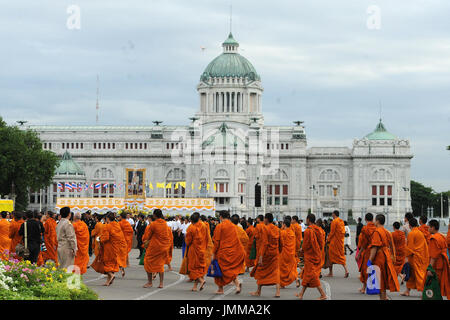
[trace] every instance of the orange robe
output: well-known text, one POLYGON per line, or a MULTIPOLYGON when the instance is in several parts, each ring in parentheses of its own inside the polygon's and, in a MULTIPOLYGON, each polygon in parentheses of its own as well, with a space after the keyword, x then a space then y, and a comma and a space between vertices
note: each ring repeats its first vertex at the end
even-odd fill
POLYGON ((361 253, 361 265, 359 269, 360 273, 360 281, 365 284, 367 281, 367 262, 370 256, 370 251, 368 247, 371 242, 372 235, 376 228, 375 224, 370 221, 362 228, 358 241, 358 247, 361 253))
POLYGON ((123 267, 127 267, 129 264, 129 259, 128 255, 132 248, 133 236, 133 229, 131 225, 126 219, 122 219, 119 223, 121 229, 124 235, 125 240, 127 245, 126 246, 126 250, 122 250, 122 258, 119 262, 119 265, 123 267), (120 261, 124 261, 126 265, 121 265, 120 261))
POLYGON ((299 253, 301 245, 302 237, 302 229, 299 223, 293 220, 292 221, 291 226, 290 228, 294 231, 295 237, 295 255, 297 263, 300 262, 299 253))
POLYGON ((87 270, 87 266, 89 262, 89 245, 90 237, 88 228, 85 222, 81 221, 77 221, 72 223, 76 235, 77 245, 77 250, 76 255, 74 260, 74 264, 80 268, 80 274, 84 274, 87 270))
POLYGON ((115 220, 105 225, 103 228, 100 238, 101 245, 103 246, 103 261, 104 269, 105 273, 110 272, 119 272, 119 261, 121 252, 121 248, 126 248, 126 243, 124 238, 123 233, 119 225, 115 220))
POLYGON ((296 251, 296 236, 292 228, 287 228, 282 230, 281 231, 281 243, 283 244, 281 253, 279 259, 280 286, 286 287, 296 280, 298 276, 297 266, 296 251))
POLYGON ((206 254, 208 242, 207 239, 207 228, 203 222, 199 221, 196 223, 192 223, 188 228, 186 232, 185 242, 187 247, 188 267, 187 266, 189 278, 192 280, 195 280, 205 275, 207 271, 207 265, 206 254))
POLYGON ((46 247, 46 251, 42 253, 43 259, 45 263, 48 260, 53 260, 56 264, 58 263, 57 254, 57 244, 56 225, 57 225, 55 220, 51 218, 49 218, 45 221, 44 226, 44 240, 46 247))
POLYGON ((206 260, 207 263, 206 266, 206 273, 212 258, 213 251, 214 247, 212 240, 210 231, 210 227, 209 223, 205 221, 206 222, 202 222, 205 224, 207 231, 207 241, 206 260))
POLYGON ((427 268, 429 264, 429 254, 428 247, 425 236, 418 228, 419 227, 414 227, 408 234, 407 238, 406 253, 411 269, 410 277, 406 284, 407 288, 412 289, 416 289, 419 291, 423 291, 425 281, 426 277, 427 268))
POLYGON ((280 283, 280 271, 279 267, 280 253, 282 246, 281 233, 279 228, 271 223, 265 225, 262 234, 262 245, 258 248, 256 258, 256 267, 252 271, 250 275, 256 279, 258 285, 274 285, 280 283), (261 256, 262 258, 262 265, 257 265, 261 256))
MULTIPOLYGON (((248 245, 249 239, 247 234, 243 228, 237 225, 236 225, 238 236, 240 241, 243 246, 245 252, 245 249, 248 245)), ((245 256, 244 259, 244 264, 242 265, 242 269, 240 273, 241 274, 245 273, 245 266, 246 268, 245 261, 245 256)))
POLYGON ((430 258, 434 258, 435 259, 434 269, 436 273, 439 280, 441 290, 441 294, 443 297, 446 296, 448 301, 450 298, 450 273, 449 258, 447 254, 447 247, 446 239, 441 233, 437 233, 430 236, 432 237, 430 239, 429 254, 430 258))
POLYGON ((406 248, 406 237, 404 232, 399 230, 395 231, 391 233, 393 239, 395 250, 396 255, 395 256, 394 266, 396 270, 397 274, 400 274, 404 264, 405 263, 406 251, 405 246, 406 248))
POLYGON ((8 251, 10 250, 11 244, 11 240, 9 237, 10 222, 6 219, 1 219, 0 222, 0 257, 6 250, 8 251))
POLYGON ((101 236, 103 228, 106 225, 101 222, 97 222, 95 225, 95 226, 91 233, 93 243, 92 246, 93 247, 95 256, 98 256, 100 252, 100 242, 97 241, 96 238, 101 236))
POLYGON ((144 244, 147 240, 149 243, 145 253, 144 262, 144 267, 147 273, 164 273, 164 266, 168 255, 169 249, 172 244, 170 233, 172 232, 167 228, 167 224, 165 220, 158 218, 146 227, 142 240, 144 244))
POLYGON ((22 240, 22 236, 19 235, 19 231, 20 227, 24 222, 23 218, 22 220, 17 221, 15 219, 11 221, 9 231, 9 237, 11 240, 10 253, 15 253, 15 248, 22 240))
POLYGON ((428 246, 429 246, 431 237, 431 233, 429 231, 429 226, 425 224, 423 224, 418 227, 418 228, 424 235, 428 246))
POLYGON ((245 230, 249 239, 247 246, 248 247, 245 247, 246 252, 245 259, 245 265, 249 268, 254 266, 255 265, 255 261, 253 258, 251 261, 250 257, 251 249, 254 241, 255 233, 255 228, 251 225, 245 230))
POLYGON ((241 271, 245 258, 245 251, 239 239, 236 227, 229 219, 226 219, 218 224, 214 230, 213 241, 214 246, 213 253, 218 262, 220 268, 222 272, 222 277, 214 277, 215 283, 219 286, 224 286, 235 280, 241 271))
POLYGON ((378 249, 374 259, 373 258, 372 264, 379 267, 379 271, 380 290, 383 291, 389 290, 391 292, 395 292, 399 291, 400 287, 398 281, 397 273, 394 266, 394 262, 392 258, 395 254, 394 255, 395 250, 392 238, 391 233, 382 226, 376 228, 376 229, 373 233, 371 241, 369 245, 369 250, 374 247, 377 247, 378 249))
POLYGON ((447 244, 447 245, 450 249, 450 224, 448 227, 447 238, 446 236, 447 244))
POLYGON ((330 262, 334 264, 340 264, 346 266, 346 259, 344 247, 345 233, 345 226, 343 220, 338 217, 332 221, 330 227, 330 232, 328 236, 329 248, 329 254, 330 262))
POLYGON ((168 251, 168 253, 167 258, 165 263, 166 265, 170 265, 172 260, 173 246, 173 235, 171 227, 167 226, 169 230, 171 245, 168 251))
POLYGON ((302 286, 307 287, 315 288, 320 286, 320 275, 323 263, 324 263, 325 234, 324 230, 316 225, 309 225, 304 234, 304 238, 302 248, 303 248, 304 264, 300 277, 302 280, 302 286))

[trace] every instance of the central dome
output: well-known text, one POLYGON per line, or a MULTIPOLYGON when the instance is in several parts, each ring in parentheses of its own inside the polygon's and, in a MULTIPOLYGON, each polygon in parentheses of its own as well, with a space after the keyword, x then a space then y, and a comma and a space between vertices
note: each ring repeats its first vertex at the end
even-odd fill
POLYGON ((223 44, 224 52, 209 63, 202 75, 200 80, 205 81, 211 78, 236 77, 248 78, 250 80, 260 80, 260 77, 251 63, 244 57, 237 53, 237 48, 239 45, 230 33, 228 37, 223 44))

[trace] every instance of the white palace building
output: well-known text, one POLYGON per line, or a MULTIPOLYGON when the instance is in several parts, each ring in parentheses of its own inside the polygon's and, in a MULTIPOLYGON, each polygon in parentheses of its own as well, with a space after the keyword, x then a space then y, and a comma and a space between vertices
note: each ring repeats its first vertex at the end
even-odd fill
POLYGON ((263 89, 261 79, 252 64, 238 52, 239 45, 230 33, 223 45, 223 53, 210 62, 200 77, 197 87, 200 105, 190 124, 185 126, 166 126, 157 121, 153 126, 28 126, 38 132, 43 142, 43 148, 54 152, 63 158, 54 177, 54 184, 45 190, 30 193, 30 208, 54 210, 57 197, 70 197, 125 198, 126 169, 145 169, 145 181, 146 197, 173 198, 214 198, 216 210, 230 209, 231 213, 253 217, 265 211, 273 213, 279 219, 286 215, 298 215, 304 219, 310 209, 319 216, 329 216, 333 210, 339 210, 345 220, 351 211, 354 220, 368 212, 388 214, 388 222, 392 223, 411 210, 410 187, 410 162, 412 157, 409 140, 399 138, 388 132, 380 119, 375 129, 364 137, 355 139, 352 147, 307 147, 307 136, 300 120, 292 126, 265 126, 262 108, 263 89), (101 184, 100 188, 82 188, 72 191, 58 186, 69 182, 84 185, 101 184), (263 201, 261 208, 255 208, 255 186, 258 182, 262 187, 263 201))

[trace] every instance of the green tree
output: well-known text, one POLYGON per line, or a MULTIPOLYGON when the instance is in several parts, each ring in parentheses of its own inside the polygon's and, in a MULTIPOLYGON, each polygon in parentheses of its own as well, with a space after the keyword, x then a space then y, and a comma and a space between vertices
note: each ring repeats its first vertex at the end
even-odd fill
POLYGON ((56 169, 59 163, 59 159, 53 152, 42 149, 42 143, 35 131, 29 130, 22 130, 15 126, 8 126, 0 116, 0 195, 5 196, 14 193, 16 196, 16 210, 25 210, 28 205, 28 191, 41 189, 50 185, 56 169))
POLYGON ((434 198, 434 193, 433 189, 413 180, 411 180, 411 203, 413 211, 414 216, 427 215, 427 206, 432 206, 434 198))

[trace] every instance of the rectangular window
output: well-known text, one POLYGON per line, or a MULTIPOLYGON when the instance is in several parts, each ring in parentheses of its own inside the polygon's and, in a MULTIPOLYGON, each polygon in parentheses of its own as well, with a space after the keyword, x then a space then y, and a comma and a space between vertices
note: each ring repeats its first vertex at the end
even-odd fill
POLYGON ((96 143, 94 143, 93 146, 94 149, 96 149, 96 143))
POLYGON ((112 143, 112 149, 115 149, 115 143, 112 143))
POLYGON ((244 204, 244 196, 240 196, 240 204, 244 204))
POLYGON ((80 147, 81 145, 81 149, 83 149, 83 143, 81 143, 80 147))
POLYGON ((379 186, 380 190, 380 195, 383 196, 385 195, 385 186, 379 186))
POLYGON ((282 205, 288 205, 288 197, 283 197, 282 200, 282 205))
POLYGON ((76 143, 76 149, 79 149, 79 143, 76 143))
POLYGON ((390 186, 387 186, 387 194, 388 196, 392 196, 392 185, 388 185, 390 186))
POLYGON ((49 143, 49 149, 52 149, 52 143, 49 143))
POLYGON ((383 197, 379 198, 380 204, 380 206, 384 206, 385 204, 385 199, 386 198, 383 197))
POLYGON ((392 198, 387 198, 387 204, 388 206, 392 206, 392 198))
POLYGON ((56 193, 57 191, 57 185, 55 182, 53 185, 53 192, 56 193))
POLYGON ((372 194, 373 196, 377 195, 377 186, 373 185, 372 188, 372 194))
POLYGON ((43 148, 46 149, 47 147, 47 143, 44 143, 43 148))
POLYGON ((108 143, 108 149, 111 149, 111 145, 112 144, 108 143))
POLYGON ((280 205, 280 197, 274 197, 274 204, 276 205, 280 205))
POLYGON ((377 198, 372 198, 372 206, 377 206, 377 198))
POLYGON ((224 184, 223 183, 219 183, 219 192, 222 193, 224 192, 224 184))
POLYGON ((65 149, 65 143, 62 143, 62 149, 65 149))
POLYGON ((147 143, 144 143, 144 149, 147 149, 147 143))
POLYGON ((271 195, 272 195, 272 185, 268 185, 268 194, 271 195))
POLYGON ((267 197, 267 205, 272 205, 272 197, 267 197))
POLYGON ((275 185, 275 195, 280 195, 280 185, 275 185))
POLYGON ((325 187, 324 185, 320 185, 319 188, 319 195, 321 196, 325 196, 325 187))
POLYGON ((288 195, 288 185, 283 185, 283 195, 288 195))
POLYGON ((74 143, 71 143, 71 149, 74 149, 74 143))
POLYGON ((139 144, 139 149, 142 149, 142 143, 139 144))
POLYGON ((270 148, 270 144, 268 142, 267 146, 267 150, 271 149, 270 148))
POLYGON ((284 144, 281 144, 281 150, 284 150, 284 144))
POLYGON ((289 148, 289 144, 286 144, 286 150, 290 149, 289 148))
POLYGON ((125 144, 125 149, 128 149, 128 143, 125 144))
POLYGON ((106 149, 106 143, 103 143, 103 149, 106 149))

